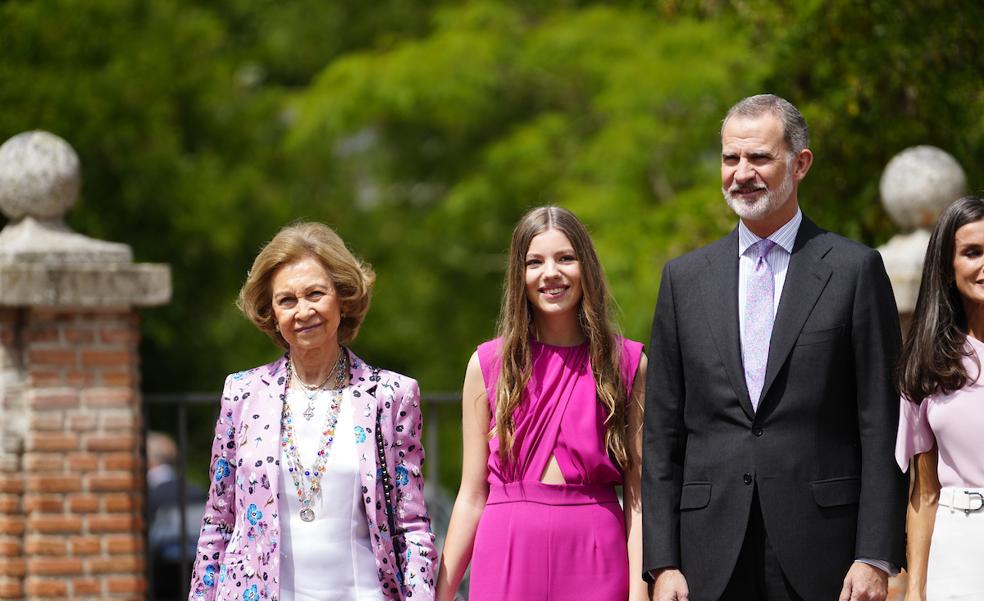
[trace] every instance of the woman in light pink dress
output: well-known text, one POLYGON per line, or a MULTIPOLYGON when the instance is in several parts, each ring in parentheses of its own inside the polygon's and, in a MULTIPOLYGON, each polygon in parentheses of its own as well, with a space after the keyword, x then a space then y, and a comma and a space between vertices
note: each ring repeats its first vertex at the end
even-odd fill
POLYGON ((470 562, 469 601, 619 601, 648 599, 641 569, 640 468, 642 399, 645 365, 641 344, 619 337, 604 276, 587 231, 572 213, 555 206, 531 210, 514 229, 497 338, 480 345, 468 364, 463 393, 464 470, 441 561, 437 599, 451 601, 470 562), (620 505, 615 487, 623 485, 625 512, 620 505))
POLYGON ((913 320, 900 360, 899 385, 902 395, 896 457, 903 472, 911 467, 912 485, 907 519, 908 601, 948 599, 984 600, 984 387, 981 371, 984 356, 984 198, 964 197, 947 208, 942 214, 930 240, 913 320))

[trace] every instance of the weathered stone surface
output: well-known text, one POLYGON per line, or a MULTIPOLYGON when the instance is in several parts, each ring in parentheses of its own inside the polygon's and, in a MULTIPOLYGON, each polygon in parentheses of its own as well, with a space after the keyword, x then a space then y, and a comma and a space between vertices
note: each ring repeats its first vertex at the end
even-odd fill
POLYGON ((62 138, 43 131, 31 131, 14 136, 0 147, 0 208, 11 220, 0 233, 0 306, 63 307, 89 308, 99 307, 153 306, 168 303, 171 295, 170 269, 166 264, 134 264, 132 251, 128 245, 94 239, 74 232, 64 223, 63 216, 76 200, 80 181, 78 156, 62 138))
POLYGON ((40 219, 60 218, 76 202, 80 185, 80 166, 78 156, 69 144, 56 135, 43 131, 31 131, 16 135, 0 146, 0 209, 9 218, 15 221, 28 216, 40 219))
POLYGON ((895 223, 904 230, 919 228, 932 228, 943 209, 964 194, 966 189, 966 177, 962 168, 950 154, 936 147, 922 145, 908 148, 892 158, 884 170, 880 182, 880 191, 883 205, 895 223))
POLYGON ((132 262, 132 252, 129 245, 98 240, 71 231, 60 218, 41 220, 29 216, 8 225, 0 232, 0 265, 9 264, 35 263, 53 265, 76 264, 124 263, 132 262))
POLYGON ((881 253, 892 285, 899 311, 904 321, 914 310, 922 273, 923 264, 931 230, 943 209, 964 194, 966 187, 966 177, 962 168, 950 154, 936 147, 923 145, 909 148, 894 156, 883 171, 880 186, 883 206, 897 225, 907 232, 895 236, 878 249, 881 253))
POLYGON ((878 248, 882 256, 893 290, 898 308, 900 313, 910 313, 914 311, 920 283, 924 258, 930 236, 929 229, 918 229, 907 234, 899 234, 893 237, 885 244, 878 248))
POLYGON ((63 307, 89 308, 94 307, 156 306, 168 303, 171 296, 170 266, 162 264, 136 264, 132 263, 100 264, 47 265, 40 263, 22 263, 18 264, 0 264, 0 306, 63 307))

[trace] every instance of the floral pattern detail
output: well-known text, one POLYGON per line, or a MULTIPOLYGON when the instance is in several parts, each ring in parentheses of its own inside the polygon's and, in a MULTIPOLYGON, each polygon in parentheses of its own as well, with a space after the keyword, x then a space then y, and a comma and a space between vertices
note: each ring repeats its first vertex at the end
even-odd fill
POLYGON ((243 592, 243 601, 259 601, 259 594, 257 584, 254 584, 243 592))
MULTIPOLYGON (((250 505, 247 511, 247 519, 251 524, 256 525, 263 516, 263 514, 254 503, 250 505)), ((249 530, 252 532, 252 529, 249 530)))
POLYGON ((215 463, 214 476, 214 480, 217 482, 230 475, 231 469, 227 460, 223 458, 219 458, 215 463))
POLYGON ((397 466, 396 470, 396 484, 401 487, 408 485, 409 481, 409 472, 407 468, 403 466, 397 466))
MULTIPOLYGON (((212 450, 213 477, 201 530, 189 597, 192 601, 276 601, 280 596, 280 531, 276 492, 279 482, 279 410, 269 411, 270 407, 280 407, 285 380, 285 363, 282 359, 271 364, 231 375, 225 382, 212 450)), ((422 420, 417 382, 398 374, 370 367, 352 354, 351 377, 361 496, 365 507, 371 547, 376 560, 381 590, 386 601, 433 601, 434 595, 436 552, 423 497, 421 430, 422 420), (381 411, 380 421, 385 450, 386 465, 396 486, 393 501, 397 532, 389 533, 375 438, 376 411, 381 411)))

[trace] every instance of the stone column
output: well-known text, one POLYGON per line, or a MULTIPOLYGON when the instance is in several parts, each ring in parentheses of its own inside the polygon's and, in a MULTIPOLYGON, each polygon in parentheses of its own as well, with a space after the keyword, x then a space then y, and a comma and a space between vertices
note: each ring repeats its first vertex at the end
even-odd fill
POLYGON ((79 159, 71 147, 55 135, 37 131, 19 134, 0 146, 0 208, 10 221, 0 234, 0 599, 51 600, 143 599, 146 592, 143 511, 142 418, 139 388, 138 323, 136 308, 166 304, 170 297, 170 273, 168 265, 135 264, 128 245, 94 240, 69 230, 62 218, 77 198, 80 182, 79 159))
POLYGON ((934 146, 923 145, 907 148, 892 158, 885 168, 880 181, 880 191, 883 205, 893 221, 902 231, 879 248, 892 284, 904 333, 907 329, 915 307, 925 255, 931 232, 941 212, 966 192, 966 177, 961 167, 950 154, 934 146))

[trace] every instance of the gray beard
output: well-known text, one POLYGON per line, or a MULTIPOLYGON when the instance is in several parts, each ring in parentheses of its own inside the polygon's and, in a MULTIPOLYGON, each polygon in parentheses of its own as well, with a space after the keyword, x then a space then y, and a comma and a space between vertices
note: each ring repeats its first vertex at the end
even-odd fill
POLYGON ((793 176, 788 171, 786 176, 776 190, 765 189, 764 193, 753 202, 749 203, 732 195, 731 191, 722 187, 722 193, 727 204, 736 214, 740 218, 755 221, 765 218, 774 213, 789 199, 793 188, 793 176))

